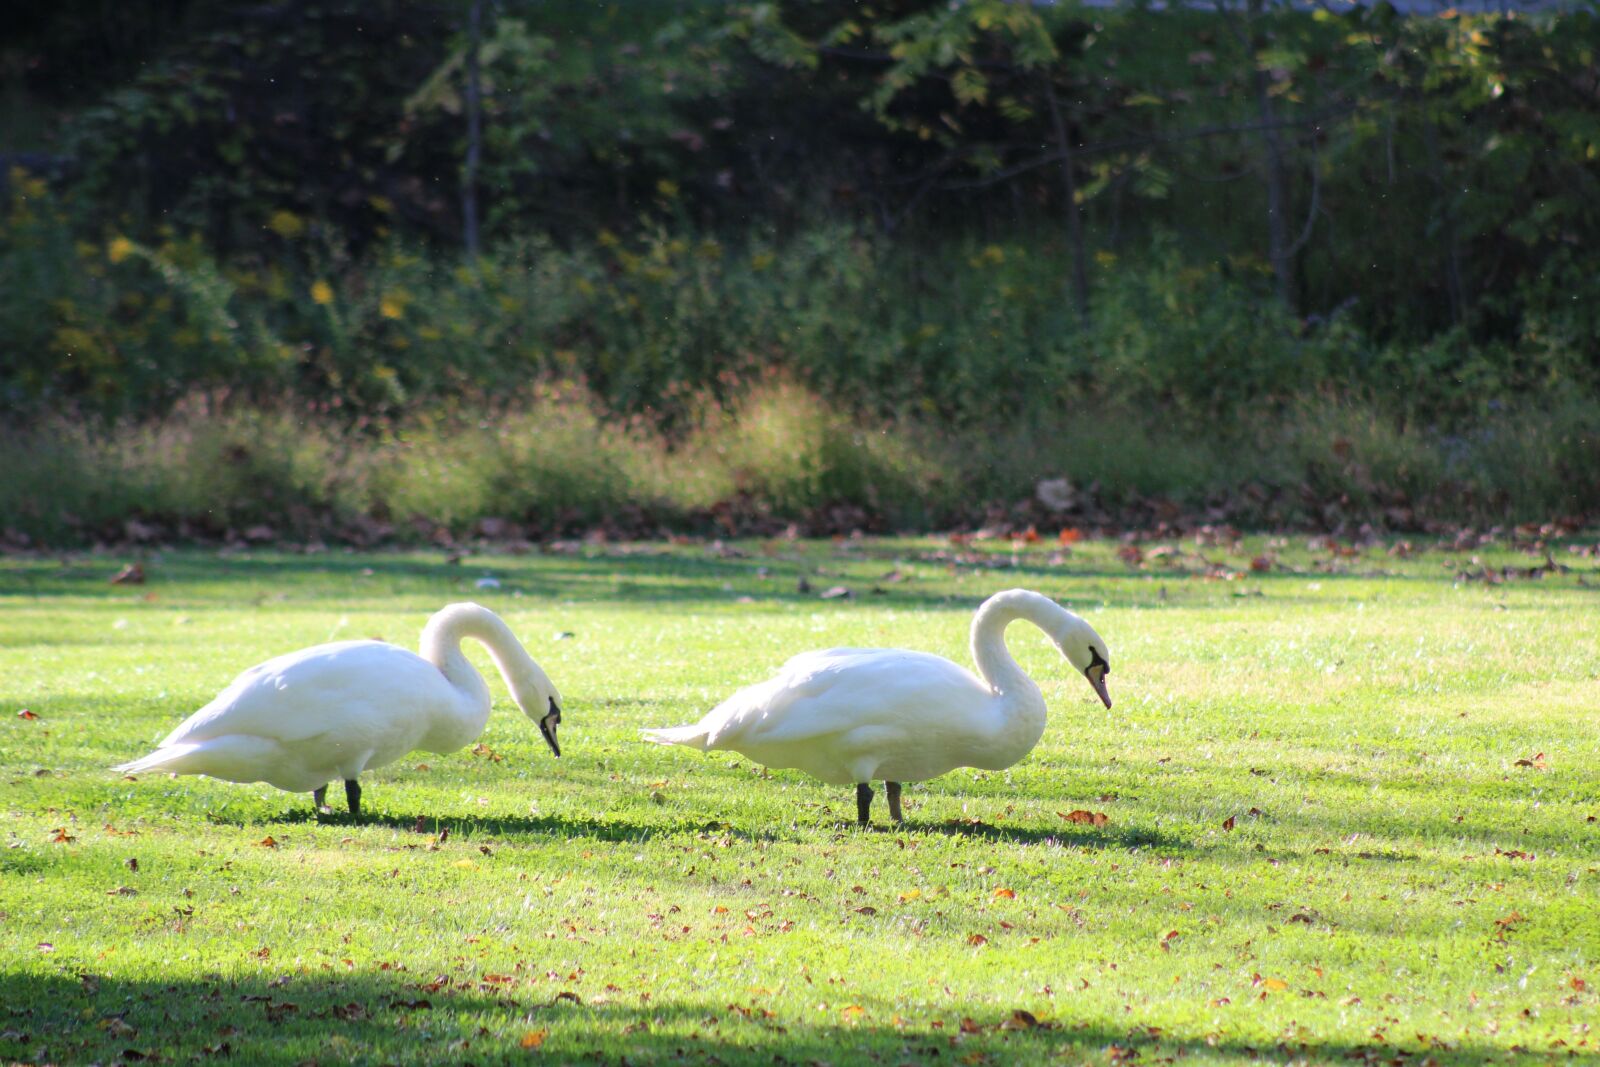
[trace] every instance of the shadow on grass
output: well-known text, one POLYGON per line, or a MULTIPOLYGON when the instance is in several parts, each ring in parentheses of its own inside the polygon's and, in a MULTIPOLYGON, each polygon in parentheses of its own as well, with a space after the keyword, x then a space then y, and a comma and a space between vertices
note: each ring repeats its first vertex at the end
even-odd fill
POLYGON ((710 833, 746 840, 779 840, 782 834, 744 831, 722 822, 695 819, 645 824, 601 816, 590 819, 559 816, 448 815, 442 816, 365 811, 357 820, 337 807, 332 815, 314 813, 308 801, 306 807, 263 818, 231 818, 208 816, 212 823, 238 826, 311 824, 357 828, 382 828, 431 835, 444 831, 468 839, 480 837, 514 840, 519 837, 541 837, 619 842, 638 842, 661 837, 710 833))
POLYGON ((436 1063, 578 1062, 599 1064, 712 1063, 727 1064, 961 1062, 970 1063, 1169 1062, 1186 1058, 1318 1062, 1386 1062, 1425 1054, 1442 1067, 1488 1062, 1506 1050, 1468 1040, 1451 1047, 1395 1036, 1367 1043, 1319 1040, 1301 1027, 1292 1043, 1163 1028, 1166 1018, 1130 1016, 1115 1023, 1075 1019, 1069 1010, 1039 1026, 1014 1013, 974 1005, 889 1027, 890 1006, 902 990, 880 989, 863 1001, 856 1023, 723 1001, 722 996, 697 1002, 653 999, 646 988, 559 988, 544 984, 538 965, 513 975, 454 974, 447 978, 394 971, 320 977, 260 976, 130 980, 85 969, 71 975, 11 967, 0 974, 0 1060, 73 1063, 221 1061, 269 1065, 311 1062, 436 1063))
MULTIPOLYGON (((960 565, 985 576, 984 593, 942 591, 939 576, 889 585, 881 568, 909 552, 890 552, 877 559, 857 552, 838 557, 819 550, 800 559, 757 556, 720 557, 673 550, 662 554, 603 550, 590 555, 471 556, 457 564, 419 554, 322 554, 303 556, 266 552, 228 555, 182 549, 146 563, 146 590, 199 600, 240 595, 240 585, 254 588, 250 601, 259 605, 283 596, 289 606, 305 602, 295 595, 337 597, 435 593, 443 600, 473 597, 495 607, 530 610, 541 601, 615 602, 625 604, 732 604, 739 595, 754 599, 748 607, 803 604, 845 611, 851 603, 907 606, 925 610, 971 612, 987 594, 1019 585, 1057 587, 1064 581, 1092 584, 1072 599, 1112 608, 1155 607, 1167 603, 1160 583, 1204 580, 1184 570, 1133 570, 1120 563, 1092 560, 1054 565, 995 556, 1002 565, 960 565), (852 597, 822 602, 820 592, 833 584, 852 589, 852 597), (796 590, 799 577, 807 575, 815 591, 803 595, 796 590), (480 578, 493 578, 497 586, 478 589, 480 578)), ((0 570, 0 594, 39 598, 71 595, 123 603, 131 587, 108 585, 122 557, 84 557, 62 565, 37 564, 0 570)), ((1305 575, 1275 573, 1250 576, 1255 586, 1304 581, 1305 575)), ((1271 591, 1266 599, 1279 602, 1318 599, 1271 591)), ((1314 574, 1317 580, 1360 577, 1314 574)))
POLYGON ((444 831, 467 840, 481 837, 513 842, 521 836, 617 842, 639 842, 662 837, 706 835, 755 842, 800 841, 816 832, 840 834, 877 833, 911 837, 935 835, 1035 846, 1068 847, 1089 850, 1155 850, 1163 852, 1187 851, 1194 847, 1189 840, 1150 829, 1131 827, 1039 827, 999 826, 978 820, 923 822, 913 819, 899 825, 879 821, 864 829, 852 819, 808 826, 810 833, 780 825, 751 828, 718 819, 694 818, 642 823, 600 815, 590 819, 564 816, 449 815, 443 817, 367 810, 357 820, 337 807, 331 815, 314 812, 308 805, 265 817, 232 817, 213 812, 205 816, 211 824, 241 827, 265 825, 312 825, 386 829, 435 836, 444 831))
POLYGON ((1193 848, 1192 841, 1147 828, 1106 826, 1091 828, 1061 827, 1031 828, 994 825, 977 820, 952 820, 941 823, 920 825, 908 822, 904 830, 909 833, 938 833, 950 836, 1023 844, 1061 846, 1091 850, 1130 850, 1187 851, 1193 848))

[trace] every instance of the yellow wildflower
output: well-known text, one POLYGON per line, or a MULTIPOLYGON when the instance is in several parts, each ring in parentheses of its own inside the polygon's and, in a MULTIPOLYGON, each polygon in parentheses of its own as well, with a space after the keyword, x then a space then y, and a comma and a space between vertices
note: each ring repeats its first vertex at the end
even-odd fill
POLYGON ((107 258, 113 263, 120 263, 135 251, 135 246, 133 242, 124 236, 118 235, 109 242, 107 249, 107 258))
POLYGON ((662 198, 667 199, 672 199, 676 198, 679 192, 679 184, 669 179, 662 179, 657 182, 657 191, 662 198))
POLYGON ((310 289, 310 294, 313 301, 320 305, 330 305, 334 299, 334 293, 328 282, 319 279, 313 283, 310 289))
POLYGON ((404 302, 394 294, 385 294, 380 299, 379 309, 382 317, 387 319, 398 320, 404 316, 404 302))
POLYGON ((305 223, 300 217, 286 210, 279 210, 273 213, 266 226, 284 239, 293 240, 302 235, 305 229, 305 223))
POLYGON ((973 267, 985 267, 996 266, 1005 262, 1005 248, 1000 248, 1000 245, 986 245, 983 250, 968 260, 973 267))

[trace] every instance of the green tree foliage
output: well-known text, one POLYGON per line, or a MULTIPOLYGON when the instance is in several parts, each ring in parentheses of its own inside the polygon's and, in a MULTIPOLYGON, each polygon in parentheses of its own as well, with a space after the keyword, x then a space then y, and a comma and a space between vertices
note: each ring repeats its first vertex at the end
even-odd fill
POLYGON ((0 321, 18 354, 0 372, 4 403, 73 402, 110 411, 146 411, 218 383, 380 412, 546 374, 581 376, 617 408, 671 410, 683 390, 720 389, 728 373, 776 362, 871 407, 919 403, 964 419, 982 388, 995 408, 1142 384, 1152 402, 1209 413, 1228 400, 1320 387, 1377 391, 1470 411, 1488 392, 1594 382, 1600 367, 1600 20, 1592 2, 1537 15, 1401 15, 1384 2, 1333 11, 1241 0, 1206 8, 969 2, 808 0, 662 5, 515 0, 488 5, 482 45, 484 273, 458 273, 468 3, 331 0, 196 5, 170 0, 158 24, 126 36, 140 61, 108 63, 97 77, 61 76, 63 52, 103 38, 83 6, 40 12, 3 49, 8 69, 49 70, 29 91, 70 112, 49 168, 23 167, 5 181, 13 223, 0 233, 0 321), (1062 289, 1096 312, 1092 321, 1062 313, 1062 289))

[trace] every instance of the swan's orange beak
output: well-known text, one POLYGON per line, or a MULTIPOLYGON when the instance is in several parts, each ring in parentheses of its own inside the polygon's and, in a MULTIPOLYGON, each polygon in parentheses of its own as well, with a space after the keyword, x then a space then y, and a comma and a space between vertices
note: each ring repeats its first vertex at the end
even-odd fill
POLYGON ((1112 708, 1112 700, 1109 694, 1105 679, 1108 669, 1104 664, 1093 664, 1084 672, 1087 679, 1107 709, 1112 708))

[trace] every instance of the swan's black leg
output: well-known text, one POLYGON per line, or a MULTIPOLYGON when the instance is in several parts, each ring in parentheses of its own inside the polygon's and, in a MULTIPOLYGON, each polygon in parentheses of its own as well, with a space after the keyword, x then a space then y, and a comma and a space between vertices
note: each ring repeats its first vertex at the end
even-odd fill
POLYGON ((314 807, 315 811, 320 814, 327 811, 326 795, 327 785, 318 788, 313 791, 314 807))
POLYGON ((349 811, 352 817, 359 818, 360 814, 360 804, 361 790, 357 780, 349 779, 344 781, 349 811))
POLYGON ((858 824, 864 827, 869 825, 870 819, 870 809, 873 798, 873 790, 868 782, 857 783, 856 794, 858 813, 858 824))
POLYGON ((901 807, 901 783, 893 781, 885 781, 888 804, 892 821, 898 824, 904 822, 901 807))

